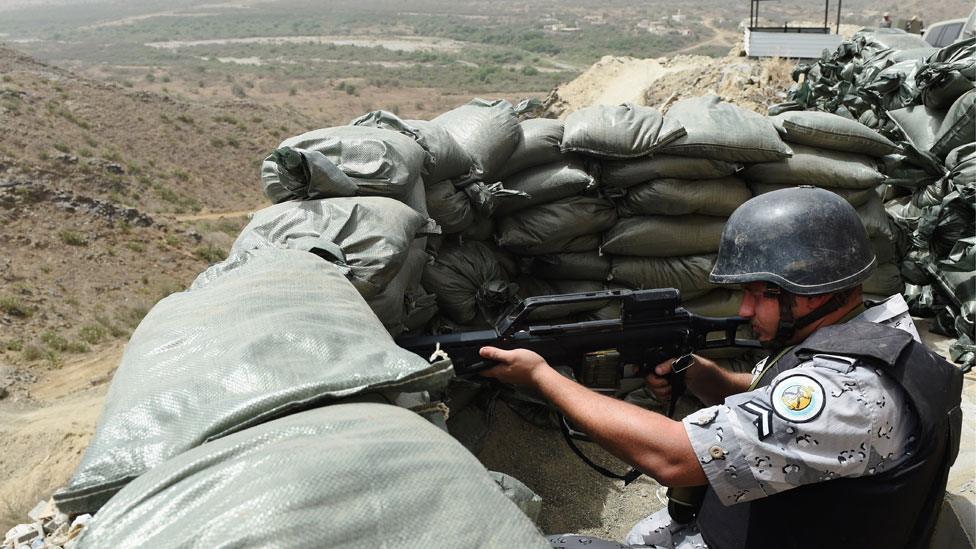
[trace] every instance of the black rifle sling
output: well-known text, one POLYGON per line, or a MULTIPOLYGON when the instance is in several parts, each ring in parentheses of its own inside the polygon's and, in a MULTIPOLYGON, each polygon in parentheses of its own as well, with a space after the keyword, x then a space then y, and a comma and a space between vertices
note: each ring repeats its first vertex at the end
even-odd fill
POLYGON ((625 474, 621 474, 615 473, 595 463, 590 459, 580 450, 571 436, 567 420, 563 415, 561 423, 561 430, 568 445, 575 454, 586 464, 604 476, 610 478, 624 481, 624 486, 628 485, 640 477, 643 473, 635 468, 633 468, 625 474))

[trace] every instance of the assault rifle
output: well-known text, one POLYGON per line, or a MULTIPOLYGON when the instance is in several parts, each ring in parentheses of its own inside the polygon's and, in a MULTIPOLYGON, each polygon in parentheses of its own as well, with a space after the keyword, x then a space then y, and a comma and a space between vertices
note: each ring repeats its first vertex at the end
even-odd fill
MULTIPOLYGON (((670 375, 671 393, 668 416, 673 416, 676 402, 686 389, 684 378, 686 369, 694 364, 692 352, 708 349, 731 347, 760 348, 759 341, 738 339, 737 330, 749 322, 741 317, 712 318, 694 314, 681 307, 680 292, 675 289, 654 289, 650 290, 612 290, 528 298, 500 318, 493 329, 450 334, 399 338, 398 345, 431 360, 439 353, 447 353, 459 378, 471 376, 496 365, 481 358, 478 352, 483 345, 508 349, 525 348, 540 354, 551 364, 572 367, 576 380, 594 391, 616 396, 625 380, 641 380, 660 362, 675 357, 670 375), (546 308, 592 302, 620 301, 620 315, 614 319, 551 324, 536 320, 546 308)), ((563 415, 561 428, 572 451, 591 467, 607 477, 622 480, 628 485, 642 474, 635 468, 624 474, 614 473, 593 462, 576 445, 573 440, 589 440, 585 433, 575 430, 563 415)), ((672 516, 688 518, 687 504, 679 502, 679 498, 668 503, 672 516)))
POLYGON ((478 355, 481 347, 492 346, 504 349, 526 348, 540 354, 551 364, 571 367, 577 381, 597 392, 615 394, 625 379, 644 378, 654 366, 669 358, 678 356, 671 379, 673 403, 684 390, 684 370, 693 363, 689 354, 705 349, 728 347, 759 347, 758 341, 737 339, 735 332, 749 321, 738 317, 713 318, 693 314, 680 306, 680 292, 675 289, 654 289, 650 290, 612 290, 528 298, 500 318, 493 329, 440 335, 398 338, 397 345, 427 358, 439 350, 451 357, 456 375, 463 378, 495 366, 478 355), (532 320, 547 308, 600 301, 620 301, 619 318, 555 324, 532 320))

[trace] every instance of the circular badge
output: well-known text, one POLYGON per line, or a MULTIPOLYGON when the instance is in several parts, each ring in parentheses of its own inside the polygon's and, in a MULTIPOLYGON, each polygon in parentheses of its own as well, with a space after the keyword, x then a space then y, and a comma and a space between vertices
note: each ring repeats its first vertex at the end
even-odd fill
POLYGON ((802 423, 811 421, 818 417, 825 405, 825 391, 818 381, 804 374, 796 374, 785 377, 777 383, 771 394, 771 404, 775 414, 785 420, 796 423, 802 423))

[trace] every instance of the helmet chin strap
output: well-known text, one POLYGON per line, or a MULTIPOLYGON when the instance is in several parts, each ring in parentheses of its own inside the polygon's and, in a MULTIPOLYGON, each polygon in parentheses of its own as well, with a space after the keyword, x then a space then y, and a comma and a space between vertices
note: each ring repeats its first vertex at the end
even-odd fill
POLYGON ((786 347, 791 341, 797 332, 843 307, 848 299, 848 292, 836 292, 825 303, 800 318, 794 318, 792 309, 795 303, 795 296, 774 285, 767 285, 763 294, 767 297, 776 297, 779 303, 780 315, 776 334, 771 341, 763 343, 763 347, 773 349, 780 349, 786 347))

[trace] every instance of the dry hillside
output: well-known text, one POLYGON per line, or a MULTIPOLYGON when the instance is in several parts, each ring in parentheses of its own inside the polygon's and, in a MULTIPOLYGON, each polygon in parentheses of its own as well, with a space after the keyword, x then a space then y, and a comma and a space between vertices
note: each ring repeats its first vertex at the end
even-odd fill
MULTIPOLYGON (((126 335, 157 298, 184 286, 210 262, 220 258, 242 225, 242 218, 207 219, 206 213, 250 210, 265 203, 257 177, 260 159, 284 137, 318 124, 293 111, 238 101, 214 105, 181 103, 166 97, 81 78, 69 72, 37 62, 10 49, 0 48, 0 239, 4 253, 0 255, 0 365, 9 370, 59 366, 67 356, 126 335)), ((0 388, 6 378, 0 370, 0 388)))

